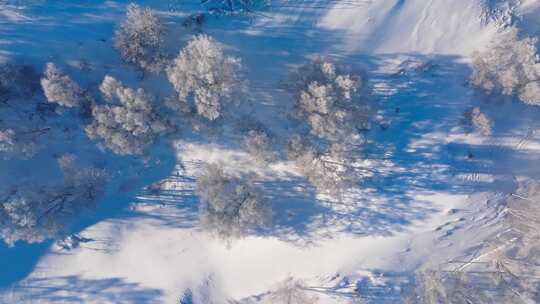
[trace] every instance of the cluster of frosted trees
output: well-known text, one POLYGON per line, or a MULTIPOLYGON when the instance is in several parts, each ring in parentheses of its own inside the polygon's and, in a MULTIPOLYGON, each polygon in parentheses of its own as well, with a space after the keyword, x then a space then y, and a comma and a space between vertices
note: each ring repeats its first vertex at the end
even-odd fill
MULTIPOLYGON (((143 88, 133 89, 110 75, 105 76, 99 88, 100 94, 93 94, 93 88, 84 88, 53 63, 47 65, 39 83, 47 102, 64 111, 78 109, 86 114, 81 122, 87 136, 105 150, 122 155, 141 155, 162 137, 184 127, 186 122, 194 121, 211 126, 235 118, 228 114, 247 91, 240 59, 227 54, 220 43, 205 34, 194 36, 174 58, 167 55, 163 48, 166 29, 159 15, 150 9, 133 4, 128 6, 126 16, 114 33, 114 46, 123 60, 147 72, 162 73, 174 89, 174 95, 167 98, 157 98, 143 88)), ((256 126, 243 131, 241 147, 259 164, 288 160, 294 164, 300 173, 319 192, 337 196, 362 178, 359 153, 363 140, 361 132, 369 127, 371 113, 368 105, 365 79, 348 68, 324 59, 316 59, 302 66, 291 74, 288 85, 293 101, 292 112, 286 114, 298 124, 285 141, 277 140, 270 130, 263 126, 256 126)), ((514 96, 528 104, 537 104, 539 97, 539 66, 534 38, 519 38, 517 29, 509 29, 493 42, 488 51, 474 55, 471 83, 488 94, 497 93, 514 96)), ((246 214, 262 221, 268 214, 259 189, 243 177, 224 176, 225 169, 210 165, 200 179, 199 193, 201 198, 201 220, 207 226, 236 234, 256 225, 246 214), (215 182, 215 187, 206 186, 207 182, 215 182), (216 192, 211 195, 207 192, 211 189, 216 192)), ((36 148, 37 139, 45 128, 21 128, 15 125, 5 126, 0 124, 0 151, 4 158, 8 155, 32 155, 36 148)), ((493 126, 487 116, 477 106, 464 114, 468 127, 488 136, 493 126)), ((0 96, 6 96, 16 86, 5 73, 0 73, 0 96)), ((243 3, 231 1, 222 3, 235 6, 243 3)))
MULTIPOLYGON (((518 100, 524 104, 536 106, 540 105, 540 59, 537 48, 537 38, 527 37, 520 37, 518 28, 511 27, 496 35, 485 51, 473 52, 472 63, 473 72, 470 79, 470 84, 491 99, 497 99, 501 97, 505 97, 518 100)), ((483 113, 480 107, 474 107, 464 113, 465 128, 469 131, 475 131, 488 136, 492 133, 493 124, 487 115, 483 113)))
MULTIPOLYGON (((303 66, 292 74, 290 88, 295 101, 295 106, 291 116, 298 121, 306 121, 310 136, 305 140, 299 140, 300 135, 293 135, 286 145, 280 148, 271 131, 263 126, 253 126, 244 132, 242 146, 258 163, 265 164, 279 160, 281 148, 289 159, 294 162, 300 172, 318 191, 334 195, 355 184, 359 178, 358 165, 359 159, 352 146, 361 143, 361 131, 369 127, 369 114, 365 93, 364 81, 361 77, 346 72, 346 69, 326 60, 318 59, 303 66)), ((166 106, 175 110, 185 117, 201 119, 209 123, 225 119, 228 110, 236 104, 235 100, 241 99, 240 93, 245 92, 245 82, 242 78, 240 58, 226 55, 221 45, 211 37, 199 34, 189 41, 187 45, 168 66, 165 72, 177 95, 166 102, 166 106)), ((260 226, 267 222, 263 217, 269 214, 262 204, 241 204, 252 209, 249 213, 256 221, 248 221, 242 217, 237 205, 245 193, 232 195, 229 187, 224 187, 222 183, 217 183, 219 191, 215 192, 211 200, 206 192, 200 192, 201 202, 201 223, 221 235, 238 235, 254 226, 260 226), (228 207, 218 205, 227 202, 228 207)), ((214 189, 205 184, 210 180, 209 175, 215 174, 214 179, 223 180, 222 171, 210 166, 204 175, 200 177, 198 189, 214 189)), ((254 189, 249 182, 243 182, 243 186, 237 186, 235 192, 241 189, 249 194, 248 203, 261 195, 252 196, 254 189)), ((230 184, 242 183, 240 178, 230 184)))
MULTIPOLYGON (((143 155, 161 138, 187 126, 197 129, 196 124, 212 126, 237 119, 228 114, 244 97, 247 92, 240 59, 227 54, 219 42, 204 34, 194 36, 175 57, 167 55, 163 48, 166 29, 159 15, 150 9, 131 4, 127 8, 126 18, 122 20, 114 33, 114 46, 125 63, 133 65, 143 71, 165 76, 174 90, 174 95, 166 98, 157 98, 143 88, 133 89, 110 75, 105 76, 98 89, 81 85, 54 63, 48 63, 38 83, 48 104, 56 115, 71 115, 77 112, 85 134, 103 150, 122 155, 143 155)), ((318 59, 303 66, 292 74, 290 87, 294 102, 293 112, 285 114, 304 124, 286 141, 278 141, 269 129, 257 122, 241 132, 241 146, 259 165, 288 160, 294 163, 302 175, 319 191, 335 195, 358 181, 356 166, 358 160, 352 147, 361 143, 360 131, 369 127, 369 116, 363 79, 330 61, 318 59)), ((248 178, 226 174, 227 169, 210 163, 198 181, 201 225, 221 236, 238 236, 270 222, 271 212, 263 191, 248 178)), ((31 231, 42 229, 47 232, 41 236, 54 236, 66 223, 60 215, 56 223, 50 218, 39 215, 49 209, 71 214, 72 200, 81 200, 81 206, 89 205, 98 195, 87 195, 84 201, 79 195, 90 191, 66 182, 51 186, 44 185, 39 191, 45 194, 37 198, 32 194, 35 189, 18 188, 5 195, 3 228, 3 238, 7 240, 25 239, 31 241, 30 237, 7 237, 10 233, 15 235, 26 226, 31 231), (20 217, 24 210, 29 213, 27 218, 20 217)), ((38 144, 42 129, 22 129, 0 126, 0 151, 3 155, 32 156, 38 144)), ((0 91, 4 94, 16 86, 1 72, 0 91)), ((227 4, 234 6, 255 4, 249 1, 231 2, 227 4)), ((97 170, 86 174, 88 179, 101 177, 97 170)), ((89 186, 98 182, 85 182, 89 186)))
MULTIPOLYGON (((290 87, 294 100, 293 112, 289 116, 298 121, 305 122, 297 131, 302 132, 307 129, 307 133, 291 135, 284 145, 276 141, 271 131, 259 122, 244 122, 242 128, 244 148, 257 163, 263 165, 280 160, 280 150, 284 151, 285 158, 293 163, 301 175, 320 192, 331 195, 334 199, 340 199, 345 190, 355 185, 361 177, 359 166, 358 145, 362 142, 361 131, 369 127, 369 110, 362 81, 360 77, 345 73, 343 69, 329 61, 318 59, 303 66, 292 74, 290 87)), ((248 181, 239 186, 240 180, 223 182, 223 170, 210 166, 198 182, 199 196, 201 197, 202 223, 223 236, 232 236, 241 234, 230 227, 232 222, 241 231, 249 231, 250 227, 263 226, 265 222, 264 217, 270 214, 262 204, 247 204, 251 211, 247 213, 256 221, 249 222, 243 219, 238 212, 242 210, 236 204, 247 199, 246 203, 257 201, 260 195, 254 195, 254 189, 248 181), (225 201, 228 207, 222 206, 225 201)), ((226 77, 235 81, 230 83, 239 89, 241 81, 234 77, 226 77)), ((203 102, 203 111, 197 110, 198 115, 207 112, 208 102, 203 102)), ((221 75, 227 75, 231 69, 216 69, 221 75)), ((219 100, 228 101, 228 95, 218 93, 219 100)), ((213 90, 223 92, 219 86, 214 86, 213 90)), ((214 92, 202 95, 213 97, 214 92)), ((192 82, 184 80, 177 85, 192 82)), ((216 79, 212 73, 204 73, 216 79)), ((227 62, 220 59, 225 67, 227 62)), ((219 106, 210 109, 221 109, 219 106)), ((195 105, 199 102, 194 98, 195 105)), ((176 64, 180 62, 177 57, 176 64)), ((181 53, 179 58, 185 55, 181 53)))
POLYGON ((37 242, 58 237, 66 233, 66 228, 79 213, 85 209, 92 208, 105 190, 107 175, 105 170, 91 165, 83 165, 74 155, 64 154, 53 160, 43 157, 48 151, 42 151, 42 146, 48 144, 46 137, 50 133, 62 132, 57 125, 49 122, 49 117, 54 111, 48 112, 48 107, 40 101, 44 98, 52 104, 64 108, 72 108, 83 107, 91 101, 80 86, 53 64, 48 64, 41 79, 35 71, 27 66, 9 64, 0 67, 0 82, 2 102, 0 106, 0 163, 2 167, 0 171, 0 239, 12 246, 16 241, 37 242), (24 168, 34 168, 21 175, 17 167, 18 163, 24 168), (41 85, 43 97, 38 94, 41 85))
POLYGON ((484 91, 488 94, 500 94, 517 97, 521 101, 527 104, 534 105, 540 105, 540 62, 536 46, 537 39, 528 37, 522 38, 519 37, 519 32, 517 28, 511 28, 496 36, 485 52, 477 52, 473 54, 473 74, 471 78, 471 83, 484 91))
MULTIPOLYGON (((123 61, 147 72, 164 74, 174 90, 174 96, 162 101, 143 88, 133 89, 108 74, 103 80, 96 95, 90 93, 53 63, 48 63, 39 82, 44 96, 48 103, 66 111, 76 109, 89 110, 84 125, 85 134, 105 150, 122 155, 141 155, 159 139, 175 130, 176 116, 197 120, 210 124, 227 119, 230 110, 245 91, 241 60, 227 54, 220 43, 207 35, 196 35, 171 61, 164 50, 165 26, 156 12, 133 4, 128 6, 126 17, 114 32, 114 45, 123 61)), ((284 143, 278 141, 271 131, 261 126, 249 127, 242 135, 242 147, 260 166, 282 160, 290 160, 302 176, 320 192, 337 196, 360 180, 358 150, 363 141, 361 132, 369 127, 371 113, 367 101, 365 79, 332 61, 317 59, 302 66, 291 74, 289 86, 294 105, 290 116, 300 125, 284 143)), ((538 277, 537 271, 522 262, 539 259, 540 227, 539 190, 538 184, 528 184, 520 189, 519 195, 509 200, 504 221, 506 232, 490 242, 486 252, 490 252, 492 270, 482 275, 460 272, 423 271, 418 274, 413 294, 410 298, 413 303, 484 303, 496 298, 512 303, 525 299, 535 302, 539 281, 522 278, 538 277), (486 285, 498 287, 496 291, 486 291, 479 288, 486 285)), ((8 245, 18 241, 36 242, 61 235, 73 217, 85 209, 93 207, 105 190, 107 175, 104 169, 77 164, 77 157, 64 155, 57 159, 62 178, 39 185, 30 182, 5 184, 0 192, 0 236, 8 245)), ((222 237, 241 236, 271 222, 272 211, 263 190, 253 179, 235 175, 219 164, 208 164, 197 180, 197 193, 200 199, 200 225, 222 237)), ((504 95, 513 97, 528 105, 540 105, 540 62, 534 38, 521 38, 516 28, 510 28, 495 38, 486 52, 474 53, 471 84, 488 95, 504 95)), ((37 149, 39 136, 47 131, 47 127, 7 124, 0 119, 0 154, 1 158, 31 157, 37 149)), ((31 79, 23 79, 28 73, 21 68, 5 65, 0 68, 0 105, 9 103, 11 99, 30 95, 35 89, 31 79), (30 84, 20 87, 19 82, 30 84)), ((290 280, 276 290, 270 298, 271 303, 313 303, 317 300, 306 295, 300 283, 290 280)), ((465 112, 465 121, 469 129, 489 136, 492 132, 493 124, 478 106, 465 112)), ((233 1, 211 1, 231 11, 249 9, 256 1, 243 0, 233 1)))

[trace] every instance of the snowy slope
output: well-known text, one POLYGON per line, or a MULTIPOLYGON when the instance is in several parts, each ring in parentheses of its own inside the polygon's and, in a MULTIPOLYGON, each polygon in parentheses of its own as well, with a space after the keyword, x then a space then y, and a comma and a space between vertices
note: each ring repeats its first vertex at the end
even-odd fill
MULTIPOLYGON (((518 180, 538 174, 527 165, 540 159, 540 135, 525 136, 528 125, 538 125, 531 110, 510 104, 504 113, 518 113, 521 121, 510 133, 500 116, 500 132, 493 138, 464 133, 458 125, 464 110, 478 102, 465 83, 469 74, 468 55, 474 50, 483 48, 495 32, 509 22, 511 13, 519 14, 532 30, 540 9, 536 0, 523 1, 519 8, 478 0, 350 0, 318 1, 288 1, 252 18, 230 17, 210 18, 205 31, 226 45, 228 50, 243 59, 253 92, 253 114, 283 137, 287 132, 285 123, 274 117, 290 104, 288 95, 279 87, 291 68, 312 57, 320 55, 338 58, 356 68, 366 69, 373 91, 373 104, 388 130, 375 125, 368 135, 365 165, 376 172, 350 193, 343 204, 330 204, 308 187, 290 163, 280 162, 265 168, 256 168, 249 157, 235 144, 233 135, 227 135, 216 143, 180 138, 174 144, 176 165, 162 181, 140 176, 134 198, 120 198, 122 194, 107 196, 100 205, 114 204, 116 200, 132 199, 129 208, 103 218, 77 233, 86 240, 68 251, 54 243, 29 259, 22 258, 17 263, 38 263, 23 274, 25 278, 9 280, 0 291, 0 303, 178 303, 188 290, 192 291, 194 303, 226 303, 231 300, 247 303, 260 303, 267 293, 291 276, 303 280, 308 292, 324 303, 353 303, 360 298, 372 303, 398 303, 402 288, 409 282, 412 272, 420 267, 437 266, 456 257, 463 256, 497 229, 498 210, 488 207, 518 180), (258 182, 270 195, 275 215, 273 228, 258 236, 252 236, 226 243, 207 234, 197 226, 197 198, 194 192, 195 181, 204 161, 223 161, 236 170, 256 176, 258 182), (163 185, 161 191, 152 191, 151 185, 163 185), (476 155, 472 160, 466 157, 470 150, 476 155)), ((75 4, 62 1, 36 1, 33 5, 0 3, 0 60, 22 57, 39 65, 50 59, 74 67, 83 59, 95 65, 90 73, 74 72, 82 83, 95 83, 111 71, 129 82, 138 81, 132 70, 122 64, 109 43, 115 22, 123 15, 124 1, 85 1, 75 4)), ((177 4, 172 12, 169 3, 148 0, 141 3, 161 11, 171 25, 178 24, 189 11, 199 9, 195 1, 177 4)), ((170 36, 176 38, 170 47, 179 48, 190 32, 176 26, 170 36)), ((144 80, 144 87, 159 89, 161 78, 144 80)), ((15 256, 2 247, 0 260, 15 256)))
POLYGON ((501 24, 488 19, 488 8, 483 1, 421 0, 406 1, 402 0, 393 1, 350 1, 346 4, 342 3, 335 4, 320 21, 319 25, 323 28, 343 32, 343 43, 347 49, 353 52, 386 53, 427 53, 468 55, 474 50, 488 41, 493 33, 501 24))

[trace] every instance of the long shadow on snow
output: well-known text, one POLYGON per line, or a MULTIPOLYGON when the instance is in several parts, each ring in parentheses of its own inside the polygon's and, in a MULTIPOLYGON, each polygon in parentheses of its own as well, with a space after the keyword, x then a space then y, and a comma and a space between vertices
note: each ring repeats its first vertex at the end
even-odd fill
MULTIPOLYGON (((243 33, 232 26, 222 26, 226 19, 211 20, 210 25, 220 24, 220 30, 209 28, 209 33, 228 44, 235 45, 240 49, 247 48, 259 51, 244 54, 245 66, 259 66, 256 71, 246 71, 254 87, 254 99, 259 105, 252 114, 279 129, 277 133, 283 135, 288 133, 292 127, 286 120, 274 122, 271 113, 280 114, 291 105, 290 97, 280 89, 280 82, 286 79, 288 72, 287 67, 306 62, 306 55, 321 55, 337 58, 354 67, 367 67, 373 85, 386 84, 391 88, 397 88, 397 92, 391 94, 375 89, 373 96, 377 111, 393 121, 385 131, 376 128, 367 135, 371 141, 364 152, 367 158, 391 162, 393 166, 374 176, 366 178, 352 198, 344 205, 321 201, 317 204, 312 204, 315 199, 314 191, 300 181, 280 181, 268 183, 263 186, 279 194, 273 203, 276 216, 274 229, 263 235, 272 235, 287 240, 317 240, 331 236, 336 230, 361 235, 387 235, 405 229, 412 221, 424 218, 433 210, 430 205, 417 199, 416 195, 442 191, 453 193, 468 193, 469 188, 451 184, 450 168, 454 167, 455 159, 441 137, 426 141, 425 135, 439 130, 442 134, 456 125, 462 111, 470 101, 467 89, 463 87, 468 71, 465 66, 456 62, 456 58, 445 56, 428 57, 416 54, 391 54, 383 56, 355 56, 334 52, 321 53, 321 40, 328 46, 338 42, 338 38, 321 29, 312 30, 319 13, 304 19, 299 19, 293 28, 284 26, 270 29, 248 23, 243 33), (385 61, 400 56, 433 62, 434 66, 428 70, 416 71, 407 71, 403 74, 371 73, 385 61), (272 31, 267 35, 262 35, 258 30, 272 31), (297 191, 297 185, 306 191, 297 191)), ((162 194, 143 199, 159 201, 156 205, 187 202, 178 208, 183 210, 173 216, 167 214, 147 215, 156 217, 176 227, 194 226, 197 202, 191 191, 173 191, 166 194, 171 198, 165 201, 162 194)), ((101 209, 94 218, 78 226, 79 230, 110 216, 109 210, 101 209)), ((127 198, 124 193, 113 199, 127 203, 132 200, 127 198)), ((130 217, 124 211, 115 215, 126 220, 130 217)), ((43 251, 32 256, 35 261, 43 251)))
POLYGON ((84 279, 77 276, 59 276, 61 277, 43 278, 33 278, 28 280, 23 284, 18 285, 12 288, 15 295, 11 296, 9 291, 3 295, 0 299, 4 298, 5 303, 31 302, 35 300, 42 301, 46 301, 50 303, 83 303, 89 299, 93 302, 102 303, 154 303, 163 293, 159 290, 140 286, 139 284, 127 282, 120 278, 94 279, 84 279))
MULTIPOLYGON (((377 112, 392 122, 384 130, 375 125, 367 135, 368 143, 363 152, 367 160, 374 160, 384 165, 375 168, 375 174, 365 179, 343 204, 321 202, 327 208, 306 225, 307 230, 295 232, 303 237, 326 229, 330 232, 343 231, 358 235, 389 235, 407 228, 412 221, 424 219, 435 211, 431 203, 423 201, 416 196, 443 192, 451 194, 470 194, 471 187, 453 183, 454 167, 456 162, 455 151, 447 144, 446 133, 458 125, 463 111, 470 102, 468 89, 463 85, 469 72, 465 65, 457 63, 456 58, 448 56, 434 56, 428 57, 416 54, 393 54, 375 57, 337 55, 335 56, 348 63, 360 62, 371 71, 377 70, 385 61, 399 57, 405 57, 426 63, 423 68, 405 69, 395 73, 370 73, 373 90, 374 106, 377 112), (397 91, 389 93, 378 88, 383 83, 390 88, 397 88, 397 91)), ((467 154, 464 147, 462 153, 467 154)))

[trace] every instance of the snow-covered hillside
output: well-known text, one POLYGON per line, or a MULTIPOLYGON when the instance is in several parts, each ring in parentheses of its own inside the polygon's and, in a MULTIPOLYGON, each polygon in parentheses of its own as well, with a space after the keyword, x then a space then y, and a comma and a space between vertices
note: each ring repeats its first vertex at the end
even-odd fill
MULTIPOLYGON (((468 56, 474 50, 488 41, 493 33, 508 17, 504 15, 499 16, 490 14, 489 7, 482 1, 352 1, 347 4, 343 3, 334 5, 318 23, 323 28, 342 32, 343 43, 350 52, 388 53, 457 54, 468 56)), ((501 12, 509 15, 509 12, 501 12)))
MULTIPOLYGON (((51 125, 63 127, 45 137, 49 147, 41 150, 35 160, 0 161, 0 184, 29 183, 62 175, 52 164, 65 151, 109 172, 109 183, 97 205, 75 216, 66 238, 30 244, 20 241, 11 247, 0 242, 0 303, 336 303, 401 303, 414 284, 414 275, 419 270, 459 271, 493 259, 480 249, 503 230, 504 204, 521 182, 537 179, 540 173, 534 165, 540 158, 539 108, 518 103, 485 102, 468 84, 472 51, 487 49, 489 41, 508 26, 516 24, 528 35, 540 35, 540 3, 536 0, 513 1, 477 0, 276 0, 252 13, 233 15, 211 14, 197 0, 137 1, 139 5, 156 10, 166 26, 166 49, 175 55, 194 34, 205 33, 222 43, 227 53, 242 59, 247 98, 232 116, 260 121, 275 135, 275 146, 285 146, 296 127, 286 112, 292 108, 292 97, 286 86, 292 72, 307 61, 320 57, 343 63, 366 78, 367 99, 374 115, 360 152, 362 179, 337 200, 317 191, 294 162, 284 157, 262 165, 242 146, 236 124, 230 123, 209 131, 176 130, 165 140, 158 141, 146 156, 117 156, 97 148, 76 123, 76 115, 45 118, 51 125), (232 176, 248 176, 255 186, 261 189, 272 210, 272 224, 240 237, 224 240, 205 230, 200 223, 200 204, 196 184, 206 163, 222 163, 232 176), (480 105, 493 121, 493 133, 469 132, 462 124, 464 111, 480 105), (286 302, 273 296, 289 288, 306 301, 286 302), (204 11, 204 23, 192 18, 204 11)), ((141 71, 123 62, 113 46, 113 32, 126 13, 127 1, 0 1, 0 62, 27 63, 41 73, 49 61, 57 64, 86 89, 97 91, 105 74, 121 80, 126 87, 141 88, 163 101, 174 92, 165 74, 141 76, 141 71)))

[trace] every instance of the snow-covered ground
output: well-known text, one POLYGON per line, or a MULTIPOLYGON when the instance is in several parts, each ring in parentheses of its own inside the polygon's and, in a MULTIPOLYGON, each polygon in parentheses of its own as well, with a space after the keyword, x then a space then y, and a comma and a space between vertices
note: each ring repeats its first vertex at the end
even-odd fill
MULTIPOLYGON (((202 30, 225 44, 228 51, 242 58, 251 90, 253 114, 284 138, 287 128, 277 117, 291 100, 280 84, 293 68, 316 56, 327 56, 366 71, 370 82, 372 106, 380 118, 367 134, 364 166, 372 172, 339 203, 331 203, 308 186, 291 163, 283 161, 262 168, 234 143, 234 135, 226 135, 213 142, 179 136, 172 148, 158 154, 162 161, 151 174, 131 166, 122 182, 132 188, 123 193, 110 193, 102 200, 96 214, 87 215, 75 231, 80 241, 0 247, 0 303, 180 303, 227 303, 230 299, 243 303, 259 303, 289 276, 301 280, 308 294, 319 298, 320 303, 397 303, 416 269, 441 266, 459 257, 474 258, 473 249, 498 230, 499 211, 495 203, 514 190, 518 181, 538 177, 539 172, 533 165, 540 157, 540 135, 529 131, 538 127, 538 110, 512 103, 487 109, 495 120, 495 131, 491 137, 465 132, 460 125, 464 110, 481 102, 467 84, 471 51, 483 49, 494 34, 517 17, 529 34, 538 34, 539 1, 429 0, 336 0, 290 1, 278 1, 255 16, 210 16, 202 30), (198 200, 193 188, 202 165, 208 161, 221 161, 238 172, 251 174, 268 195, 274 211, 272 228, 260 234, 224 242, 198 227, 198 200)), ((135 72, 120 61, 110 42, 115 23, 124 15, 125 1, 0 1, 0 61, 15 58, 41 67, 50 60, 72 68, 73 77, 87 85, 97 84, 108 72, 131 84, 139 81, 135 72), (82 61, 93 67, 85 72, 77 69, 82 61)), ((200 9, 196 1, 145 1, 138 2, 160 11, 169 24, 171 48, 179 50, 191 32, 180 25, 185 16, 200 9)), ((144 88, 161 89, 159 76, 143 79, 144 88)), ((114 168, 125 169, 131 160, 116 158, 114 168)))

